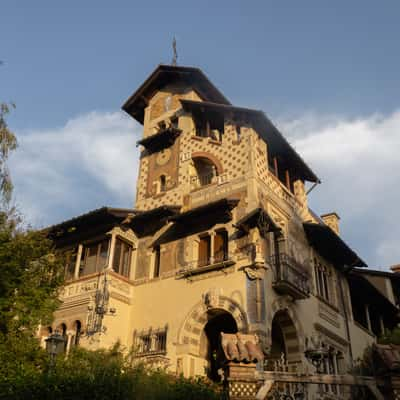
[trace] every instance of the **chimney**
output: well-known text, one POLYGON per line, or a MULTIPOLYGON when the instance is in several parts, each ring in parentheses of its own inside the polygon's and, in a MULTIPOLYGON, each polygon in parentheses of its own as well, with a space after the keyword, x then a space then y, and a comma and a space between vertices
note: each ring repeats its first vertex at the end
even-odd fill
POLYGON ((328 226, 338 235, 340 234, 339 227, 339 222, 340 218, 336 212, 332 212, 322 215, 321 216, 321 217, 324 223, 328 226))
POLYGON ((390 269, 391 269, 393 273, 400 273, 400 264, 396 264, 391 266, 390 265, 390 269))

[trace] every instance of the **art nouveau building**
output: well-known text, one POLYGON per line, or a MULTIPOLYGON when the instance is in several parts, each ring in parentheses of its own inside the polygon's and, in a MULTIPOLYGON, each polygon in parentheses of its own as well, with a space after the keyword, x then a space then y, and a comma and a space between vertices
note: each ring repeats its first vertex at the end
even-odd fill
MULTIPOLYGON (((187 376, 207 374, 217 380, 219 333, 255 333, 266 356, 265 369, 271 368, 284 355, 289 370, 312 368, 304 356, 307 340, 318 335, 330 352, 323 368, 327 372, 344 374, 384 330, 398 324, 398 279, 396 274, 363 273, 366 263, 339 237, 339 218, 335 212, 318 217, 308 207, 306 185, 320 182, 316 175, 271 122, 261 111, 233 106, 199 69, 161 64, 125 103, 122 109, 143 125, 143 137, 140 141, 140 165, 135 206, 131 209, 102 208, 51 227, 49 231, 59 247, 71 251, 70 262, 66 268, 67 280, 62 296, 63 303, 56 313, 52 329, 59 327, 68 338, 67 348, 77 344, 93 348, 110 346, 118 340, 127 348, 134 347, 137 356, 187 376)), ((43 337, 48 334, 47 328, 42 328, 43 337)))

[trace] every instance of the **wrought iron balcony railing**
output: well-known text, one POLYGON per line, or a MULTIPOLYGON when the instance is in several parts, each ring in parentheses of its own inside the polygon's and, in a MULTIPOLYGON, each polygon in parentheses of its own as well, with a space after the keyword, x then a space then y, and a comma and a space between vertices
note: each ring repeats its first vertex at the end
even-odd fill
POLYGON ((185 263, 185 266, 177 271, 177 275, 185 277, 187 276, 194 275, 209 271, 222 269, 229 266, 235 264, 228 252, 217 252, 212 256, 202 259, 200 259, 185 263))
POLYGON ((216 175, 212 173, 209 174, 201 174, 193 176, 192 175, 190 179, 192 184, 198 187, 206 186, 211 184, 214 183, 215 179, 216 179, 216 175))
POLYGON ((310 275, 305 271, 305 266, 301 264, 287 254, 285 253, 279 253, 270 257, 270 262, 274 268, 274 276, 273 287, 278 293, 291 295, 295 299, 304 299, 310 296, 310 275))

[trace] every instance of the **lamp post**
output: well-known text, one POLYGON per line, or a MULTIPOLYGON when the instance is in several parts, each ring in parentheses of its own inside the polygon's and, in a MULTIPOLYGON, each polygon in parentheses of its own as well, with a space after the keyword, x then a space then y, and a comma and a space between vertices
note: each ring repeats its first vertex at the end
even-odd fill
POLYGON ((322 373, 321 368, 324 361, 328 356, 329 352, 328 348, 324 345, 319 337, 312 336, 310 340, 306 342, 306 349, 304 353, 306 358, 314 365, 318 374, 322 373))
POLYGON ((55 361, 57 355, 64 352, 65 346, 65 339, 57 330, 52 334, 46 339, 45 338, 46 346, 46 350, 50 357, 50 367, 49 372, 53 368, 55 361))
MULTIPOLYGON (((321 367, 325 361, 325 360, 329 355, 329 351, 327 347, 322 343, 321 337, 312 336, 310 340, 306 340, 306 349, 304 353, 306 358, 313 364, 316 369, 317 375, 322 373, 321 367)), ((318 390, 321 395, 323 392, 323 388, 322 384, 318 384, 318 390)))
POLYGON ((88 305, 88 313, 87 327, 86 332, 87 336, 92 336, 99 333, 100 334, 105 332, 106 328, 103 324, 103 318, 107 315, 115 316, 117 310, 113 307, 109 307, 109 300, 110 294, 108 288, 107 270, 105 270, 103 283, 101 286, 101 274, 99 274, 98 282, 94 300, 94 305, 88 305))

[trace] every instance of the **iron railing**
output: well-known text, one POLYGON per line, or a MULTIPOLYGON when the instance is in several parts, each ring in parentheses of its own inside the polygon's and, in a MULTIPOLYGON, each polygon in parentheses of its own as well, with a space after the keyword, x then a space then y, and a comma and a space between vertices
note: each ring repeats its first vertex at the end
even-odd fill
POLYGON ((138 357, 154 355, 161 355, 166 354, 167 334, 167 329, 163 330, 159 330, 154 332, 149 331, 145 333, 135 334, 134 341, 135 356, 138 357))
POLYGON ((204 186, 209 185, 214 182, 213 181, 216 176, 215 174, 211 173, 207 174, 202 174, 195 176, 191 176, 191 182, 198 186, 204 186))
POLYGON ((278 292, 282 292, 293 295, 297 298, 301 298, 308 297, 310 292, 310 275, 305 271, 305 266, 301 264, 292 257, 285 253, 281 253, 270 256, 270 262, 274 268, 274 280, 273 285, 278 292))
POLYGON ((181 268, 177 271, 177 275, 185 276, 188 275, 192 275, 216 269, 220 269, 228 266, 233 264, 232 257, 227 251, 220 251, 222 252, 217 252, 212 256, 201 259, 186 262, 183 268, 181 268))

